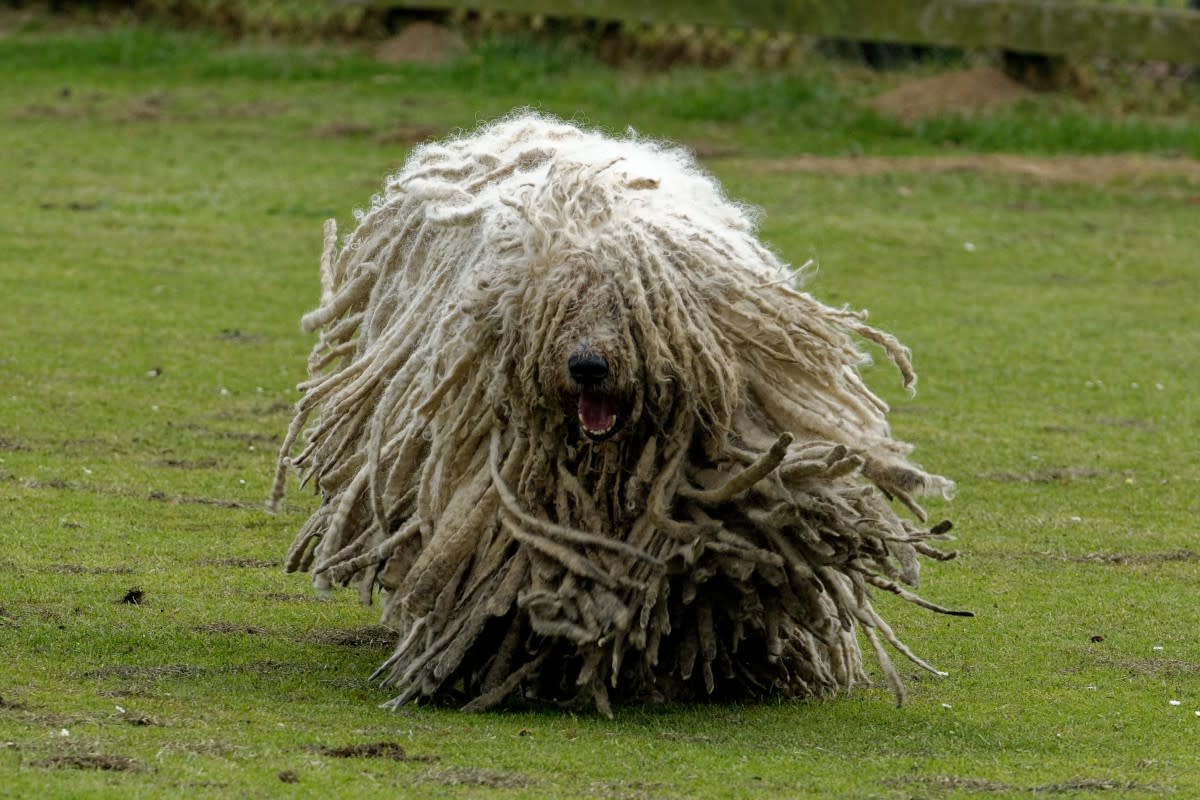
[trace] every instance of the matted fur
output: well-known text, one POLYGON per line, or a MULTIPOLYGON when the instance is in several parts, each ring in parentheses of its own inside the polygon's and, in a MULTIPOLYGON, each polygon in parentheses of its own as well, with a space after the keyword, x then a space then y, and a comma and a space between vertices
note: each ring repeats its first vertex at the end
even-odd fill
POLYGON ((858 336, 882 347, 911 387, 915 379, 907 352, 894 338, 864 324, 865 314, 830 307, 793 288, 797 276, 757 239, 753 212, 729 200, 686 152, 636 138, 615 139, 527 112, 451 140, 419 146, 338 251, 334 224, 327 222, 320 307, 303 318, 305 330, 321 332, 284 446, 271 504, 280 500, 289 464, 324 500, 296 538, 286 568, 312 571, 318 587, 355 582, 368 603, 378 589, 385 622, 400 632, 396 653, 375 673, 399 692, 392 705, 423 698, 486 708, 520 697, 610 707, 610 701, 827 695, 866 682, 856 630, 865 634, 899 700, 904 691, 883 642, 932 671, 901 643, 871 605, 870 586, 943 612, 900 586, 918 581, 918 554, 948 559, 926 541, 945 537, 947 523, 926 530, 894 513, 889 498, 926 520, 914 497, 931 489, 947 495, 954 485, 915 466, 888 430, 885 405, 860 380, 858 336), (620 431, 603 442, 585 436, 571 403, 583 403, 567 361, 580 352, 603 353, 609 367, 603 395, 622 405, 620 431))

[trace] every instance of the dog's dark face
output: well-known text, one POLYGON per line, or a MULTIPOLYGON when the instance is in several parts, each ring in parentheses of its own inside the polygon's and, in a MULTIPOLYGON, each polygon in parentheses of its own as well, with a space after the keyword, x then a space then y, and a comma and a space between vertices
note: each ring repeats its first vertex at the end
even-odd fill
POLYGON ((597 443, 620 439, 632 429, 640 412, 643 377, 643 359, 636 346, 627 303, 619 288, 598 270, 577 269, 564 271, 560 283, 574 283, 571 301, 561 310, 549 335, 543 342, 540 370, 557 396, 567 430, 590 442, 597 443))
POLYGON ((595 442, 605 441, 617 435, 628 420, 631 405, 628 393, 620 384, 620 364, 614 362, 615 354, 601 342, 585 336, 566 357, 563 398, 564 412, 574 420, 583 435, 595 442))

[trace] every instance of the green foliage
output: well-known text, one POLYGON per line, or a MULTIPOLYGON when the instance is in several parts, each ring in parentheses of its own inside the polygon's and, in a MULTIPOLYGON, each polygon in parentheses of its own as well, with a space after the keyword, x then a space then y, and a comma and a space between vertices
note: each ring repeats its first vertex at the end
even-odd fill
POLYGON ((1197 151, 1194 118, 1122 120, 1050 95, 988 118, 937 119, 913 130, 862 111, 859 101, 892 83, 819 62, 798 74, 614 72, 560 51, 497 41, 448 66, 382 67, 352 48, 283 46, 134 27, 13 33, 0 39, 7 98, 0 115, 5 243, 0 257, 0 531, 0 797, 253 796, 347 792, 364 797, 956 797, 1197 795, 1200 783, 1194 744, 1200 724, 1200 648, 1196 636, 1196 459, 1189 455, 1200 431, 1194 178, 1129 175, 1103 184, 1057 184, 977 171, 826 175, 789 170, 796 152, 930 153, 1020 149, 1034 152, 1197 151), (378 710, 389 695, 365 680, 389 650, 374 615, 347 592, 317 601, 303 577, 282 575, 277 562, 315 500, 295 488, 279 517, 260 510, 309 342, 296 320, 315 304, 322 218, 337 215, 344 228, 414 141, 525 104, 732 154, 709 162, 731 193, 765 208, 764 236, 795 264, 814 256, 823 268, 808 287, 826 301, 871 308, 873 321, 912 345, 923 382, 909 400, 884 369, 866 377, 894 402, 896 435, 918 445, 917 461, 960 480, 959 499, 933 512, 954 519, 964 557, 926 569, 923 592, 940 603, 977 610, 976 620, 946 619, 881 599, 905 640, 951 674, 945 681, 910 676, 910 705, 897 710, 882 687, 831 702, 622 709, 614 722, 545 708, 471 717, 446 709, 378 710), (335 756, 338 747, 393 742, 375 758, 335 756))

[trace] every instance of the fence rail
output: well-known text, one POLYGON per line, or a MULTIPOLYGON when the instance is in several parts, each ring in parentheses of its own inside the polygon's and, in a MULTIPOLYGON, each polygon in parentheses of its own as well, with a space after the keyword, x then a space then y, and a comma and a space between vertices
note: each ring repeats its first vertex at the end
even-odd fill
POLYGON ((765 29, 824 37, 963 47, 985 47, 1057 55, 1200 63, 1200 11, 1106 3, 1084 3, 1067 0, 816 0, 464 0, 368 0, 375 6, 429 9, 466 8, 563 18, 583 17, 602 20, 654 23, 673 22, 719 27, 765 29))

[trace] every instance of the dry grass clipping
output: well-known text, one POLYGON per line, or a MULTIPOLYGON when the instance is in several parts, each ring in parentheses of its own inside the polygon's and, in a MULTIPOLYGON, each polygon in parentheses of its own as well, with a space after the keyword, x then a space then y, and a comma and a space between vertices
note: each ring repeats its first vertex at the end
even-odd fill
POLYGON ((385 623, 400 630, 399 645, 375 675, 398 690, 393 707, 418 699, 485 709, 523 697, 610 710, 612 701, 828 695, 866 682, 856 630, 864 633, 899 700, 904 690, 884 643, 928 670, 871 607, 871 586, 943 612, 901 586, 917 583, 919 555, 949 558, 927 542, 945 536, 949 523, 923 529, 893 512, 891 499, 925 522, 915 495, 954 487, 908 462, 909 447, 890 438, 884 403, 866 388, 856 369, 866 359, 854 336, 879 344, 911 387, 915 379, 907 352, 894 338, 865 324, 863 313, 831 308, 792 288, 797 276, 757 239, 752 211, 728 200, 686 152, 635 138, 613 139, 541 115, 521 114, 449 141, 419 146, 338 250, 334 224, 327 222, 320 306, 302 319, 305 330, 320 332, 295 416, 283 446, 271 504, 279 502, 291 466, 324 500, 296 537, 286 567, 311 571, 318 588, 356 583, 365 602, 379 594, 385 623))

